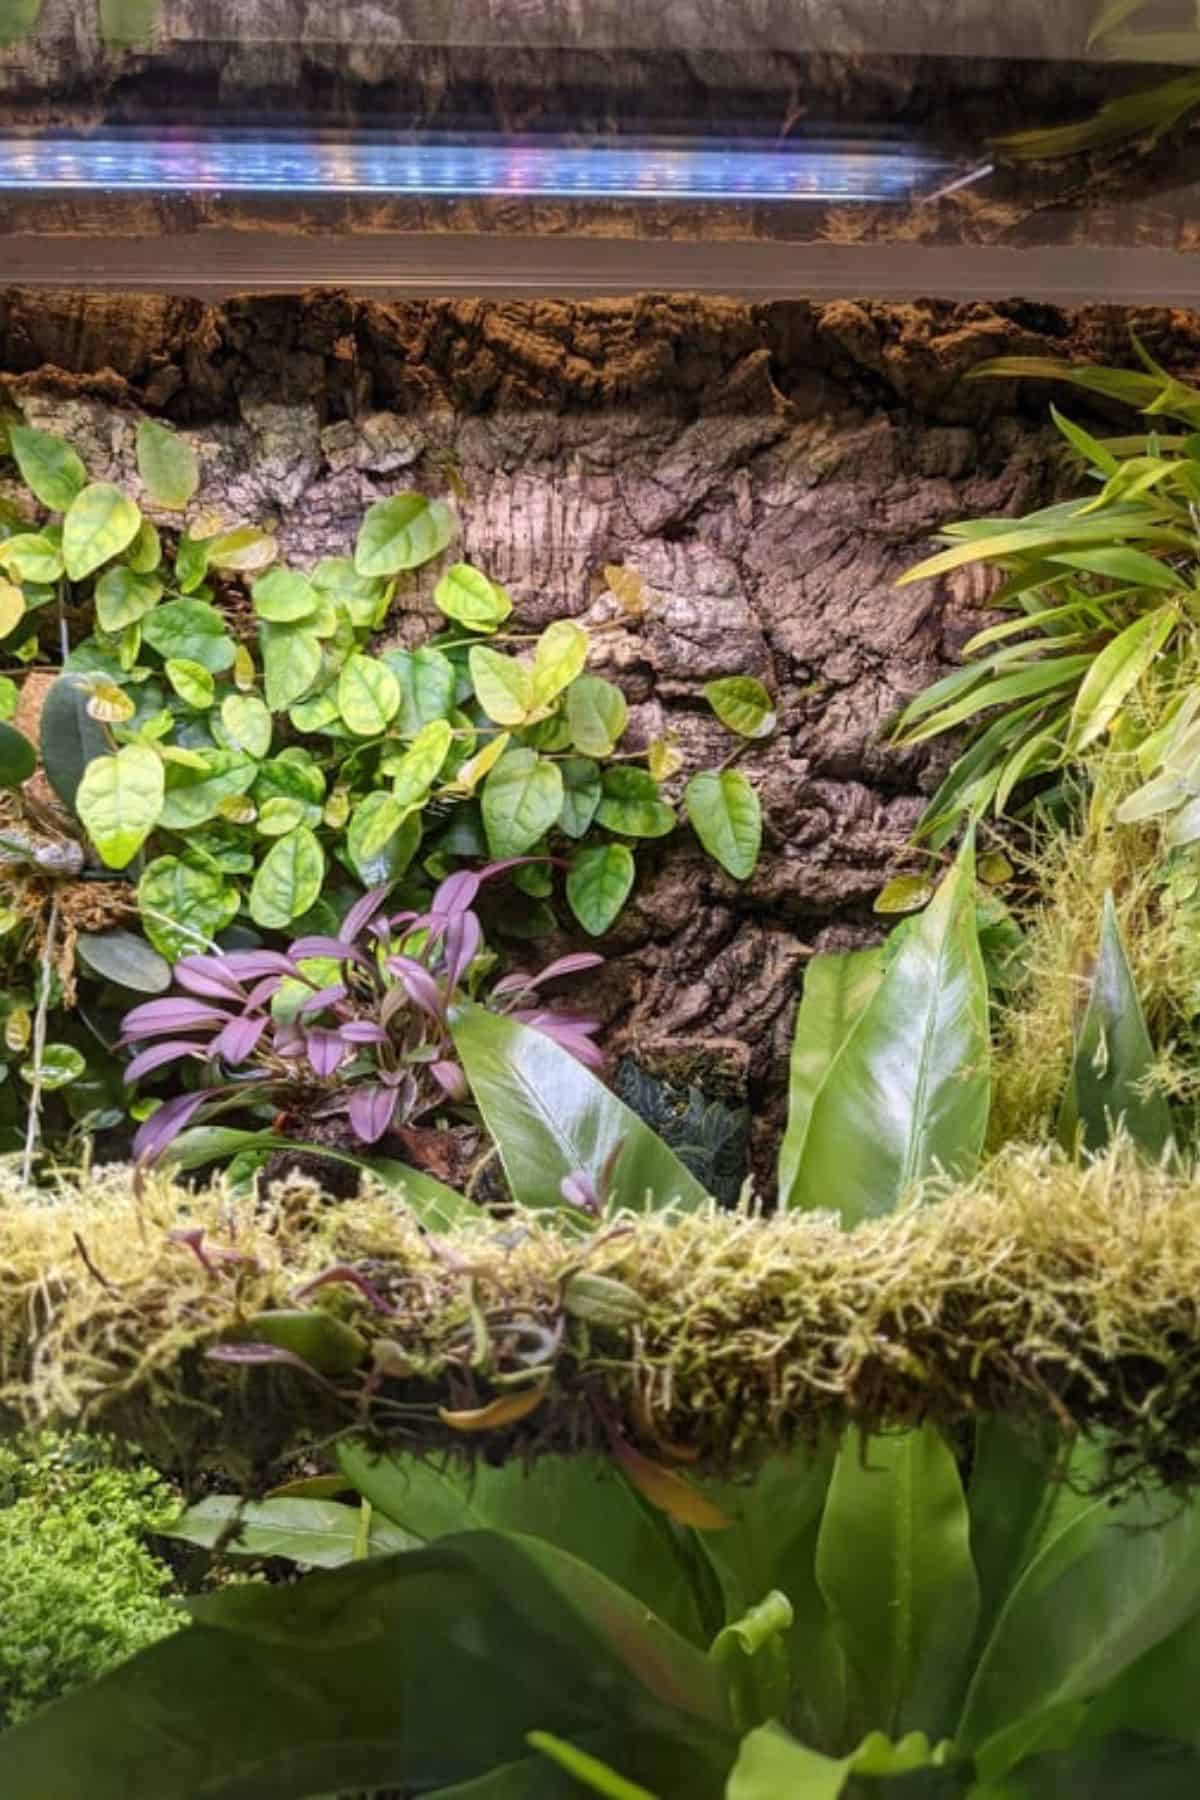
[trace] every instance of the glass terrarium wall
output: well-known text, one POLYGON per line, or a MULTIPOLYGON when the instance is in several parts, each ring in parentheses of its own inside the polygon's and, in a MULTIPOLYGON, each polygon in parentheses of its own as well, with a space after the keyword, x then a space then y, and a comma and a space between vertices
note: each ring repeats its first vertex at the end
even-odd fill
POLYGON ((0 200, 11 277, 215 290, 316 281, 435 292, 625 291, 661 287, 763 294, 838 292, 1151 296, 1186 292, 1196 184, 1185 123, 1196 78, 1187 33, 1157 29, 1174 16, 1168 0, 1096 37, 1094 0, 1049 7, 921 0, 853 7, 752 0, 635 9, 562 0, 396 5, 203 5, 182 0, 17 0, 5 9, 0 67, 0 200), (1081 154, 1062 161, 1030 160, 1029 132, 1074 125, 1081 154))

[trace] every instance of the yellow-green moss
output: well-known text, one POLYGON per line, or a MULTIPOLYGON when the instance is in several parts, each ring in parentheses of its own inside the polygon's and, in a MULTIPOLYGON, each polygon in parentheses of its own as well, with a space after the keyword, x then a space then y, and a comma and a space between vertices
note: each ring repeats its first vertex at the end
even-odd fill
POLYGON ((125 1172, 111 1171, 53 1203, 0 1202, 0 1403, 13 1421, 83 1421, 140 1443, 162 1463, 214 1461, 245 1475, 298 1444, 358 1430, 378 1442, 493 1456, 604 1446, 617 1431, 652 1452, 722 1469, 751 1463, 768 1449, 857 1422, 872 1430, 928 1418, 953 1428, 986 1411, 1110 1432, 1124 1454, 1180 1477, 1200 1422, 1200 1177, 1146 1166, 1127 1147, 1083 1171, 1047 1151, 1009 1150, 973 1183, 846 1234, 830 1215, 711 1213, 626 1218, 581 1244, 533 1213, 432 1239, 381 1189, 330 1207, 308 1183, 283 1184, 266 1205, 232 1200, 219 1186, 195 1196, 156 1178, 139 1198, 125 1172), (304 1304, 335 1310, 370 1346, 361 1371, 322 1382, 290 1368, 224 1367, 204 1354, 265 1308, 291 1305, 296 1288, 336 1263, 365 1274, 394 1311, 381 1314, 352 1285, 327 1286, 304 1304), (545 1390, 525 1416, 466 1432, 454 1417, 531 1390, 545 1390), (208 1272, 192 1249, 169 1237, 182 1227, 204 1229, 206 1247, 247 1258, 208 1272), (576 1279, 581 1266, 622 1286, 592 1293, 576 1279))

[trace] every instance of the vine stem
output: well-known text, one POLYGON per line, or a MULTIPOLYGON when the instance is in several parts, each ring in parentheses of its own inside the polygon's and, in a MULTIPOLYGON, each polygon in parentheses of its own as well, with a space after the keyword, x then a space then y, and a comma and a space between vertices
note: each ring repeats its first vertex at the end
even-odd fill
POLYGON ((32 1179, 33 1162, 39 1140, 43 1077, 43 1064, 53 968, 53 958, 59 920, 59 902, 56 896, 52 900, 46 939, 40 965, 40 985, 33 1029, 33 1076, 22 1168, 22 1181, 28 1185, 32 1179))

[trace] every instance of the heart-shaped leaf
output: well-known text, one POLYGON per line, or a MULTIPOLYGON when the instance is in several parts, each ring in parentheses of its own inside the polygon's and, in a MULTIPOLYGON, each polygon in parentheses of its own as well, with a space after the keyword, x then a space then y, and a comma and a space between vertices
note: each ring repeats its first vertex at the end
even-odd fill
POLYGON ((615 685, 599 677, 582 675, 569 688, 567 696, 567 717, 574 746, 587 756, 606 758, 612 754, 627 725, 628 707, 624 695, 615 685))
POLYGON ((282 930, 314 904, 320 893, 325 870, 325 858, 319 842, 310 827, 302 826, 274 843, 257 872, 249 898, 249 911, 256 924, 266 929, 282 930))
POLYGON ((558 818, 563 800, 563 782, 558 766, 541 758, 531 748, 509 750, 487 777, 482 794, 483 821, 491 854, 497 858, 522 856, 545 835, 558 818))
POLYGON ((469 629, 484 633, 494 632, 514 610, 512 600, 503 587, 494 583, 480 571, 465 563, 452 565, 434 589, 434 601, 443 613, 469 629))
POLYGON ((738 770, 703 772, 693 777, 686 787, 685 802, 689 821, 705 849, 737 880, 749 879, 757 863, 761 842, 762 823, 760 802, 753 787, 738 770))
POLYGON ((657 782, 646 770, 627 767, 605 769, 602 779, 602 798, 596 815, 598 822, 610 830, 637 837, 656 838, 670 834, 677 822, 675 812, 660 800, 657 782))
POLYGON ((142 520, 137 505, 111 483, 96 483, 82 489, 71 503, 64 520, 62 547, 67 574, 74 581, 82 580, 126 549, 137 536, 142 520))
POLYGON ((425 564, 441 553, 456 535, 457 522, 449 506, 410 491, 376 503, 368 509, 359 532, 355 554, 355 567, 358 574, 367 577, 387 577, 425 564))
POLYGON ((473 645, 469 653, 469 667, 477 699, 486 714, 497 724, 508 727, 521 726, 533 709, 535 701, 532 671, 525 663, 485 646, 473 645))
POLYGON ((213 938, 230 924, 240 908, 240 897, 238 891, 221 872, 176 856, 162 856, 149 863, 138 884, 138 901, 144 929, 153 946, 170 962, 211 947, 213 938))
POLYGON ((400 701, 399 686, 396 676, 384 661, 356 652, 348 658, 342 670, 338 685, 338 703, 341 716, 347 727, 357 735, 367 737, 380 735, 397 713, 400 701))
POLYGON ((769 736, 777 722, 769 694, 760 682, 750 677, 736 676, 710 682, 702 690, 718 719, 731 730, 746 738, 755 739, 769 736))
POLYGON ((160 756, 146 745, 124 745, 116 754, 97 757, 87 765, 75 797, 76 812, 105 864, 114 869, 126 868, 159 820, 164 805, 164 769, 160 756))
POLYGON ((566 881, 567 898, 574 916, 590 935, 599 936, 609 929, 622 910, 632 888, 635 876, 634 858, 628 847, 620 844, 606 844, 583 849, 576 855, 566 881))
POLYGON ((174 431, 154 420, 144 419, 139 422, 136 440, 136 451, 139 474, 152 500, 166 510, 184 510, 199 486, 199 468, 196 454, 190 445, 174 431))
POLYGON ((86 485, 87 472, 80 458, 67 442, 58 436, 25 426, 12 425, 9 430, 10 447, 24 481, 36 498, 51 510, 65 513, 86 485))
POLYGON ((96 619, 103 630, 114 634, 141 620, 158 604, 163 592, 162 582, 151 574, 139 574, 126 565, 117 565, 104 571, 97 582, 95 590, 96 619))
POLYGON ((259 618, 275 623, 291 623, 311 617, 321 604, 320 596, 311 582, 302 573, 281 569, 273 569, 253 583, 252 599, 255 612, 259 618))

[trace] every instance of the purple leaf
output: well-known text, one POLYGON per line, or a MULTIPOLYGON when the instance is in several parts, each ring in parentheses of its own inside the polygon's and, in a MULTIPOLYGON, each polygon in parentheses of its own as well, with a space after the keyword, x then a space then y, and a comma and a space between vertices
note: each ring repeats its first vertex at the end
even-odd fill
POLYGON ((280 1024, 276 1028, 271 1047, 275 1055, 289 1060, 302 1058, 306 1053, 307 1044, 305 1036, 298 1026, 280 1024))
POLYGON ((393 1316, 398 1312, 383 1296, 368 1278, 352 1265, 341 1264, 331 1267, 294 1290, 292 1298, 298 1302, 324 1286, 332 1284, 344 1284, 354 1287, 378 1312, 393 1316))
POLYGON ((291 954, 298 960, 312 958, 329 958, 344 962, 348 960, 364 960, 354 946, 336 937, 324 935, 312 935, 297 939, 291 947, 291 954))
POLYGON ((155 1069, 187 1055, 198 1055, 207 1060, 212 1055, 212 1047, 207 1043, 191 1040, 173 1040, 153 1046, 134 1057, 124 1071, 125 1085, 131 1085, 155 1069))
POLYGON ((302 1017, 322 1010, 346 998, 347 990, 344 984, 338 983, 319 990, 304 1001, 299 1010, 298 1016, 302 1017))
POLYGON ((430 1072, 449 1099, 456 1101, 466 1100, 469 1095, 469 1088, 463 1071, 457 1063, 447 1060, 440 1060, 430 1064, 430 1072))
POLYGON ((397 976, 412 1002, 441 1023, 444 1016, 444 1002, 437 984, 424 966, 411 957, 398 955, 388 958, 386 966, 389 972, 397 976))
POLYGON ((338 1027, 338 1034, 344 1043, 355 1044, 372 1044, 385 1043, 389 1041, 388 1033, 379 1025, 371 1021, 355 1019, 347 1022, 338 1027))
POLYGON ((213 1099, 213 1090, 179 1095, 165 1102, 142 1124, 133 1141, 134 1159, 139 1162, 150 1162, 158 1159, 199 1110, 213 1099))
POLYGON ((344 946, 352 944, 375 917, 382 907, 393 884, 387 883, 371 889, 349 908, 339 928, 339 939, 344 946))
POLYGON ((297 970, 291 957, 272 950, 232 951, 223 959, 230 971, 241 980, 255 979, 268 974, 295 975, 297 970))
POLYGON ((257 1046, 270 1021, 262 1014, 230 1020, 213 1044, 213 1054, 219 1057, 228 1065, 235 1066, 246 1060, 257 1046))
POLYGON ((247 995, 245 1011, 260 1007, 281 988, 284 977, 277 975, 270 975, 257 982, 247 995))
POLYGON ((388 1130, 395 1114, 399 1097, 396 1091, 380 1086, 360 1088, 351 1095, 348 1104, 348 1113, 353 1130, 360 1140, 369 1144, 377 1142, 388 1130))
POLYGON ((550 1007, 541 1007, 512 1012, 512 1017, 539 1030, 548 1025, 567 1026, 585 1036, 594 1036, 601 1028, 602 1022, 593 1016, 550 1007))
POLYGON ((185 958, 176 964, 174 974, 177 984, 189 993, 226 1000, 240 1000, 245 997, 241 981, 228 969, 226 958, 215 956, 194 956, 185 958))
POLYGON ((226 1024, 230 1016, 229 1011, 196 999, 167 997, 138 1005, 126 1014, 122 1023, 122 1036, 124 1041, 139 1037, 153 1036, 195 1029, 219 1029, 226 1024))
POLYGON ((476 913, 465 911, 455 916, 446 927, 444 942, 446 977, 451 990, 455 990, 482 945, 482 928, 476 913))
POLYGON ((570 974, 579 973, 602 965, 607 960, 602 955, 592 952, 576 952, 558 959, 549 964, 534 977, 530 984, 535 987, 545 982, 570 974))
POLYGON ((346 1047, 337 1031, 322 1027, 315 1027, 306 1033, 306 1053, 310 1065, 317 1077, 324 1078, 333 1075, 346 1057, 346 1047))
POLYGON ((238 1366, 273 1365, 292 1368, 302 1372, 325 1387, 330 1386, 314 1367, 296 1353, 265 1343, 248 1342, 233 1344, 219 1344, 206 1351, 206 1360, 238 1366))
POLYGON ((532 1020, 521 1021, 530 1024, 560 1046, 587 1068, 597 1071, 604 1070, 607 1061, 597 1045, 576 1026, 562 1023, 554 1014, 537 1016, 536 1022, 532 1020))
POLYGON ((430 910, 435 917, 450 918, 467 910, 474 902, 483 878, 480 874, 467 870, 461 870, 451 875, 440 884, 433 897, 430 910))

